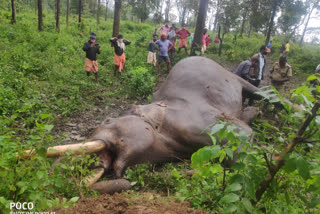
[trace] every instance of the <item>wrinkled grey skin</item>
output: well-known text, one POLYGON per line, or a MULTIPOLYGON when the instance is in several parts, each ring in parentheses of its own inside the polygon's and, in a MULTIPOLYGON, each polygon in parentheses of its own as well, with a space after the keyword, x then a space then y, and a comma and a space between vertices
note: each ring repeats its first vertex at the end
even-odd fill
POLYGON ((126 167, 132 165, 149 162, 153 163, 180 160, 184 158, 190 158, 190 155, 202 147, 210 145, 211 141, 207 134, 200 134, 211 124, 216 123, 219 119, 230 122, 237 125, 247 133, 251 133, 251 129, 247 124, 257 111, 251 108, 250 113, 243 114, 242 103, 242 94, 252 95, 258 89, 237 76, 226 70, 215 62, 209 59, 202 57, 190 57, 182 60, 173 67, 163 85, 154 95, 152 104, 146 105, 138 105, 125 112, 118 118, 107 119, 95 131, 90 140, 103 140, 106 144, 106 149, 100 153, 100 163, 106 169, 113 169, 116 176, 121 177, 126 167))

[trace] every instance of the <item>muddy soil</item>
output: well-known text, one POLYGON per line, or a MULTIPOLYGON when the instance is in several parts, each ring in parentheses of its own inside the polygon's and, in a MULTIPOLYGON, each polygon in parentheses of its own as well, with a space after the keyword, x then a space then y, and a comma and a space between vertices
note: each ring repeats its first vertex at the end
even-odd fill
POLYGON ((54 212, 57 214, 80 214, 84 213, 93 214, 161 214, 188 214, 186 213, 195 214, 200 214, 209 213, 203 210, 195 209, 190 208, 190 204, 187 202, 178 203, 172 199, 168 199, 168 197, 163 197, 159 195, 150 193, 143 193, 137 196, 138 195, 133 196, 125 193, 119 194, 117 193, 111 196, 107 194, 97 197, 85 198, 78 201, 75 206, 68 208, 57 208, 48 212, 54 212))

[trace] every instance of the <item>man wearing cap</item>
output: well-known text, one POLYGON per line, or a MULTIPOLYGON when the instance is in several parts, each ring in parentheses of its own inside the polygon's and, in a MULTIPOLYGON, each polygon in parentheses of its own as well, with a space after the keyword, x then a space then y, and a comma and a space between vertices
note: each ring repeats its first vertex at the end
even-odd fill
POLYGON ((117 71, 117 69, 120 75, 122 71, 123 70, 126 58, 125 55, 124 50, 125 52, 125 46, 130 44, 131 43, 128 39, 122 38, 124 37, 120 34, 116 37, 114 37, 110 38, 110 42, 111 42, 115 52, 114 57, 114 74, 116 77, 117 71))
POLYGON ((100 48, 99 44, 96 44, 96 35, 93 33, 91 33, 90 36, 90 40, 84 44, 83 49, 86 53, 86 57, 85 62, 84 69, 87 73, 88 78, 92 72, 93 73, 95 74, 96 81, 98 81, 98 65, 97 61, 96 54, 100 54, 100 48))
POLYGON ((285 92, 285 83, 289 81, 292 76, 292 69, 290 65, 288 63, 287 65, 287 60, 286 56, 281 56, 278 63, 277 61, 273 66, 270 72, 271 74, 270 78, 271 80, 271 84, 278 90, 280 94, 284 94, 285 92))
POLYGON ((156 41, 156 45, 158 45, 158 51, 159 49, 158 56, 158 72, 160 76, 161 69, 161 65, 162 61, 165 61, 167 65, 167 69, 169 72, 170 68, 170 60, 168 55, 168 51, 169 49, 172 45, 172 43, 167 39, 167 35, 164 33, 162 33, 160 38, 161 39, 156 41))
POLYGON ((186 24, 182 25, 182 29, 176 32, 176 33, 179 37, 180 38, 179 40, 179 44, 178 49, 179 47, 178 53, 180 52, 181 48, 184 48, 185 50, 186 55, 188 55, 187 45, 186 38, 192 34, 186 29, 185 25, 186 24))

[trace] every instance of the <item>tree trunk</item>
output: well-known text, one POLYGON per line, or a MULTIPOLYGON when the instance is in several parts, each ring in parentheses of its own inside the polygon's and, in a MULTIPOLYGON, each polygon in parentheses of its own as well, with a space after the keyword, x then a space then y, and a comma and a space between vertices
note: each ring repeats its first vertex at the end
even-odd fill
POLYGON ((181 23, 181 26, 185 24, 185 19, 186 11, 186 7, 183 8, 183 9, 180 25, 181 23))
POLYGON ((97 23, 99 26, 100 20, 99 22, 100 18, 100 1, 102 0, 98 0, 97 14, 97 23))
POLYGON ((39 31, 43 31, 43 22, 42 7, 42 0, 38 0, 38 29, 39 31))
POLYGON ((114 12, 114 16, 113 31, 113 35, 112 33, 113 37, 114 37, 118 36, 120 31, 120 21, 121 9, 122 1, 120 0, 115 0, 114 12))
POLYGON ((39 0, 35 0, 35 15, 37 15, 38 1, 39 0))
POLYGON ((245 23, 248 10, 248 8, 245 8, 245 11, 243 15, 243 20, 242 21, 240 35, 238 36, 242 37, 244 30, 245 23))
POLYGON ((271 33, 273 28, 274 20, 275 15, 278 2, 277 0, 274 0, 273 3, 272 15, 271 16, 269 26, 266 37, 265 44, 266 45, 268 44, 270 39, 271 33))
POLYGON ((305 27, 303 31, 303 33, 301 37, 301 39, 299 43, 300 47, 302 45, 304 38, 308 25, 311 15, 316 5, 318 5, 319 1, 319 0, 315 2, 314 3, 309 14, 308 15, 307 21, 305 25, 305 27))
POLYGON ((205 24, 209 0, 201 0, 199 6, 199 10, 197 18, 196 26, 195 30, 194 37, 191 49, 191 55, 193 56, 197 55, 195 53, 195 49, 202 46, 203 29, 205 28, 205 24))
POLYGON ((57 0, 54 0, 54 4, 55 2, 54 6, 55 16, 55 20, 57 20, 57 0))
POLYGON ((12 18, 11 23, 14 24, 16 23, 16 17, 15 10, 16 12, 15 5, 15 0, 11 0, 12 14, 12 18))
POLYGON ((222 51, 223 41, 225 33, 224 32, 221 39, 220 33, 221 35, 221 27, 219 24, 218 31, 218 37, 220 42, 219 47, 219 52, 218 53, 220 58, 222 51))
POLYGON ((66 14, 66 23, 68 26, 69 22, 69 18, 70 8, 69 9, 70 5, 70 0, 67 0, 67 7, 66 11, 67 9, 66 14))
POLYGON ((59 33, 60 31, 60 0, 56 0, 57 2, 56 7, 57 5, 56 12, 56 29, 59 33))
POLYGON ((250 38, 252 29, 252 24, 250 23, 248 34, 248 38, 250 38))
POLYGON ((220 3, 221 0, 218 0, 217 2, 217 6, 216 11, 215 18, 213 26, 213 32, 217 31, 216 30, 217 25, 219 18, 220 3))
POLYGON ((79 15, 78 19, 79 23, 81 23, 81 19, 82 7, 82 0, 79 0, 79 6, 78 10, 79 14, 77 15, 79 15))
POLYGON ((108 6, 109 0, 106 0, 106 4, 105 7, 106 5, 105 17, 105 21, 107 21, 108 10, 108 6))
POLYGON ((170 7, 170 0, 167 0, 166 2, 165 17, 165 21, 169 21, 169 17, 170 7))

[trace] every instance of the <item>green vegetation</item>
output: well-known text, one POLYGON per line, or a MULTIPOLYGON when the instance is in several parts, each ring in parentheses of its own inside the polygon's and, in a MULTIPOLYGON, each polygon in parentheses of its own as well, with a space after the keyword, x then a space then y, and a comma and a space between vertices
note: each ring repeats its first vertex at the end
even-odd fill
MULTIPOLYGON (((33 13, 20 13, 17 17, 17 24, 11 26, 9 13, 1 10, 0 21, 0 45, 3 51, 0 58, 0 213, 8 211, 9 201, 31 201, 35 203, 35 210, 44 210, 59 206, 70 206, 81 196, 94 195, 85 186, 82 181, 90 172, 89 167, 96 164, 96 158, 91 156, 82 156, 76 157, 69 155, 50 172, 52 161, 45 157, 45 150, 56 143, 60 136, 52 136, 52 132, 59 121, 71 117, 80 112, 88 111, 94 107, 107 106, 114 102, 115 97, 134 99, 138 98, 149 99, 156 81, 157 72, 150 65, 146 64, 147 46, 154 29, 152 25, 127 21, 121 21, 121 33, 132 42, 126 49, 126 72, 120 77, 113 77, 113 50, 110 46, 109 39, 112 33, 112 25, 110 21, 101 23, 98 27, 94 18, 84 17, 81 24, 76 23, 76 16, 71 16, 69 27, 62 24, 60 33, 56 33, 53 13, 44 12, 44 32, 37 32, 37 21, 33 13), (87 41, 90 31, 96 32, 102 53, 98 56, 99 70, 99 83, 95 82, 93 77, 88 78, 83 69, 84 60, 83 43, 87 41), (33 149, 36 156, 28 160, 19 159, 17 155, 27 149, 33 149)), ((271 161, 294 136, 306 115, 314 105, 316 97, 308 86, 302 86, 294 91, 293 97, 297 103, 303 103, 305 110, 297 113, 287 106, 287 111, 273 112, 274 107, 266 108, 271 110, 266 113, 271 118, 277 118, 276 125, 267 120, 256 120, 254 142, 243 133, 237 133, 234 127, 222 122, 213 127, 210 134, 217 134, 216 138, 212 136, 213 145, 200 150, 193 155, 191 164, 167 164, 163 167, 155 168, 155 173, 150 165, 146 164, 128 169, 126 176, 132 183, 135 190, 146 190, 177 194, 177 199, 190 201, 193 207, 211 210, 242 213, 246 210, 252 213, 258 213, 265 209, 268 213, 272 211, 279 213, 303 212, 316 213, 319 209, 319 147, 312 143, 304 143, 291 154, 286 157, 287 162, 258 204, 254 207, 255 192, 260 182, 268 171, 264 155, 271 161), (238 160, 231 170, 225 168, 219 163, 233 159, 233 151, 240 147, 244 150, 238 154, 238 160), (177 171, 192 168, 198 171, 191 177, 181 174, 177 171), (215 144, 226 137, 230 143, 223 146, 215 144)), ((264 42, 264 36, 253 33, 250 39, 240 38, 233 42, 233 34, 226 34, 224 40, 222 60, 235 63, 249 58, 256 53, 264 42)), ((319 48, 306 45, 301 47, 292 43, 288 61, 298 74, 311 74, 318 63, 320 55, 319 48)), ((272 59, 277 60, 282 38, 274 37, 272 59)), ((217 47, 211 44, 207 52, 208 57, 217 58, 217 47)), ((319 117, 308 127, 307 134, 312 133, 320 124, 319 117)), ((320 138, 318 130, 308 141, 312 142, 320 138)), ((183 51, 174 58, 175 62, 185 57, 183 51)))
POLYGON ((35 27, 37 22, 31 18, 33 14, 26 13, 20 16, 23 21, 13 26, 9 24, 9 20, 1 24, 0 44, 5 52, 1 55, 0 70, 1 91, 0 108, 1 117, 10 120, 3 120, 2 129, 12 127, 24 132, 23 128, 33 128, 36 121, 40 119, 42 113, 53 114, 56 120, 79 111, 87 109, 100 103, 110 104, 110 96, 126 94, 129 88, 131 94, 135 96, 147 96, 151 94, 151 89, 155 80, 150 66, 146 64, 146 57, 147 53, 146 43, 152 29, 149 25, 135 24, 125 21, 122 26, 122 33, 133 42, 127 49, 127 56, 126 69, 129 75, 125 84, 113 76, 113 50, 110 46, 109 40, 112 27, 110 23, 101 25, 97 28, 92 19, 85 19, 83 25, 71 24, 63 29, 61 33, 55 32, 54 23, 46 23, 47 28, 44 32, 38 33, 35 27), (90 31, 95 31, 98 36, 98 41, 101 45, 102 54, 98 56, 100 83, 95 83, 92 78, 87 78, 83 67, 85 54, 82 50, 83 43, 87 41, 90 31), (142 75, 146 79, 143 87, 136 79, 142 75), (134 69, 140 66, 142 69, 134 69))
MULTIPOLYGON (((146 45, 153 28, 149 25, 122 22, 122 33, 133 42, 126 50, 127 54, 126 68, 127 72, 122 78, 113 77, 113 50, 110 46, 112 23, 102 24, 97 28, 93 19, 84 19, 81 25, 75 24, 76 17, 72 17, 74 22, 67 27, 63 24, 61 33, 56 33, 53 22, 45 23, 44 32, 39 33, 36 28, 36 21, 31 13, 19 14, 17 25, 11 25, 7 13, 2 13, 0 29, 0 42, 3 52, 0 57, 0 149, 1 153, 0 170, 0 206, 8 208, 8 201, 32 201, 36 203, 37 210, 43 210, 58 205, 56 200, 63 197, 71 198, 82 195, 86 192, 84 185, 80 183, 82 178, 89 173, 88 167, 94 159, 90 157, 77 157, 82 163, 75 164, 75 160, 70 160, 66 163, 55 168, 53 173, 49 173, 51 162, 44 155, 46 148, 55 144, 59 136, 51 136, 50 132, 56 123, 79 112, 101 105, 109 105, 114 102, 115 96, 122 97, 147 97, 151 94, 157 72, 152 70, 151 66, 146 64, 147 49, 146 45), (98 57, 99 69, 99 83, 95 82, 93 76, 87 77, 83 68, 85 54, 82 49, 83 43, 87 41, 91 30, 97 33, 102 52, 98 57), (16 157, 16 153, 20 153, 27 149, 33 149, 38 156, 29 160, 22 160, 16 157), (59 173, 60 169, 64 170, 63 174, 59 173)), ((46 14, 47 20, 55 20, 51 13, 46 14)))
MULTIPOLYGON (((234 34, 229 33, 225 35, 223 42, 222 55, 219 60, 229 61, 237 63, 251 58, 254 54, 258 53, 260 48, 264 44, 265 36, 257 33, 251 34, 251 38, 247 38, 247 36, 239 37, 234 42, 234 34)), ((320 51, 319 46, 316 46, 308 44, 300 47, 297 43, 290 42, 290 51, 288 55, 288 62, 292 67, 295 73, 299 75, 305 74, 305 77, 313 73, 316 67, 319 63, 320 55, 320 51)), ((275 62, 279 60, 280 54, 280 50, 282 43, 286 39, 282 36, 275 36, 272 40, 272 46, 271 59, 275 62)), ((219 44, 214 46, 212 41, 207 52, 208 57, 211 57, 217 59, 218 57, 218 52, 219 44)), ((211 38, 213 39, 216 35, 212 34, 211 38)))

